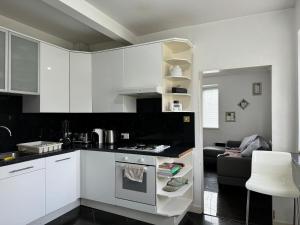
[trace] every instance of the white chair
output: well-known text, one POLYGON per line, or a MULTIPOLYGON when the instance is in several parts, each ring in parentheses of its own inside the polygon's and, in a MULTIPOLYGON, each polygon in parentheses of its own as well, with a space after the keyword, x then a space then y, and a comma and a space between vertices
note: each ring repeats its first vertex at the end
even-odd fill
POLYGON ((292 168, 292 161, 291 154, 286 152, 266 151, 253 151, 252 158, 252 163, 251 176, 246 183, 247 193, 246 220, 246 225, 248 225, 249 219, 250 190, 252 191, 268 195, 280 197, 293 198, 294 200, 294 224, 296 224, 296 219, 298 200, 300 193, 293 179, 292 168))

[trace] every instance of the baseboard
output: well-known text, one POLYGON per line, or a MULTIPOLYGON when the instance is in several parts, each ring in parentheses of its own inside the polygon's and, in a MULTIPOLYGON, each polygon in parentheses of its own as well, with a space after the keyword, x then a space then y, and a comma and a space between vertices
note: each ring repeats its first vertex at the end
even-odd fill
POLYGON ((178 225, 185 215, 188 210, 181 215, 179 216, 172 217, 168 217, 150 213, 148 213, 120 206, 112 205, 94 201, 86 199, 81 199, 81 205, 89 207, 103 211, 115 214, 133 219, 134 219, 148 223, 158 225, 178 225))
POLYGON ((62 208, 59 209, 53 212, 30 223, 27 225, 43 225, 48 223, 63 215, 72 210, 80 206, 80 201, 79 199, 74 202, 67 205, 62 208))
POLYGON ((293 224, 285 223, 287 222, 277 221, 273 221, 273 225, 291 225, 293 224))
POLYGON ((189 210, 189 212, 200 214, 203 214, 203 207, 198 205, 192 205, 189 210))

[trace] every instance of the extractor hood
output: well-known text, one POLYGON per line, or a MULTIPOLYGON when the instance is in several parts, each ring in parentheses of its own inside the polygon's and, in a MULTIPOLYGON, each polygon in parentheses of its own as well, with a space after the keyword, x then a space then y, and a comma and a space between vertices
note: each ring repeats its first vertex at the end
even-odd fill
POLYGON ((121 95, 144 98, 156 97, 160 97, 162 93, 162 88, 159 86, 155 87, 151 87, 135 88, 124 89, 118 90, 118 93, 121 95))

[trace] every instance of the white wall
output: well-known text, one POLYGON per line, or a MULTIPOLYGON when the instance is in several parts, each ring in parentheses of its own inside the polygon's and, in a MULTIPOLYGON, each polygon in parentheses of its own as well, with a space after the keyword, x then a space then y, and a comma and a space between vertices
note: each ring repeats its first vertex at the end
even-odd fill
POLYGON ((295 10, 296 22, 297 30, 299 30, 300 28, 300 0, 296 0, 295 10))
MULTIPOLYGON (((296 60, 294 50, 295 48, 294 27, 295 21, 293 8, 286 10, 250 16, 193 26, 180 28, 156 33, 143 36, 140 41, 143 42, 156 40, 165 38, 176 37, 188 38, 195 44, 194 63, 194 82, 196 82, 200 71, 215 68, 227 69, 266 65, 272 65, 272 129, 273 149, 277 151, 296 152, 298 140, 297 115, 297 83, 296 60)), ((197 165, 203 161, 202 148, 202 135, 199 105, 195 105, 197 114, 196 121, 196 136, 197 137, 195 156, 198 160, 197 165)), ((274 204, 275 214, 276 220, 284 221, 288 221, 291 216, 292 209, 286 207, 282 202, 275 199, 274 204)), ((203 173, 200 167, 195 169, 195 203, 199 206, 202 199, 203 184, 201 180, 203 173)), ((194 84, 197 89, 195 93, 200 93, 200 85, 194 84)))
POLYGON ((269 140, 271 139, 271 71, 265 70, 250 69, 238 70, 231 70, 225 73, 215 76, 203 77, 203 84, 218 84, 219 94, 219 129, 203 129, 203 146, 211 146, 218 142, 222 142, 224 143, 229 140, 234 140, 238 141, 244 139, 242 138, 254 134, 258 134, 269 140), (258 95, 254 96, 252 93, 252 84, 258 82, 262 82, 262 95, 258 95), (225 112, 236 112, 236 122, 225 122, 225 112), (242 99, 246 99, 251 104, 244 110, 239 107, 238 104, 242 99))

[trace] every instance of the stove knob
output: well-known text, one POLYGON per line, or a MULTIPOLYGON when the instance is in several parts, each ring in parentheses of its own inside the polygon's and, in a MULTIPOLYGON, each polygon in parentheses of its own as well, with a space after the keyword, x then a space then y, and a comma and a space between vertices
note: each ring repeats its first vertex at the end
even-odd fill
POLYGON ((127 157, 128 156, 124 157, 123 158, 124 161, 128 161, 130 159, 127 157))
POLYGON ((145 159, 144 158, 140 158, 139 161, 141 163, 145 163, 145 159))

